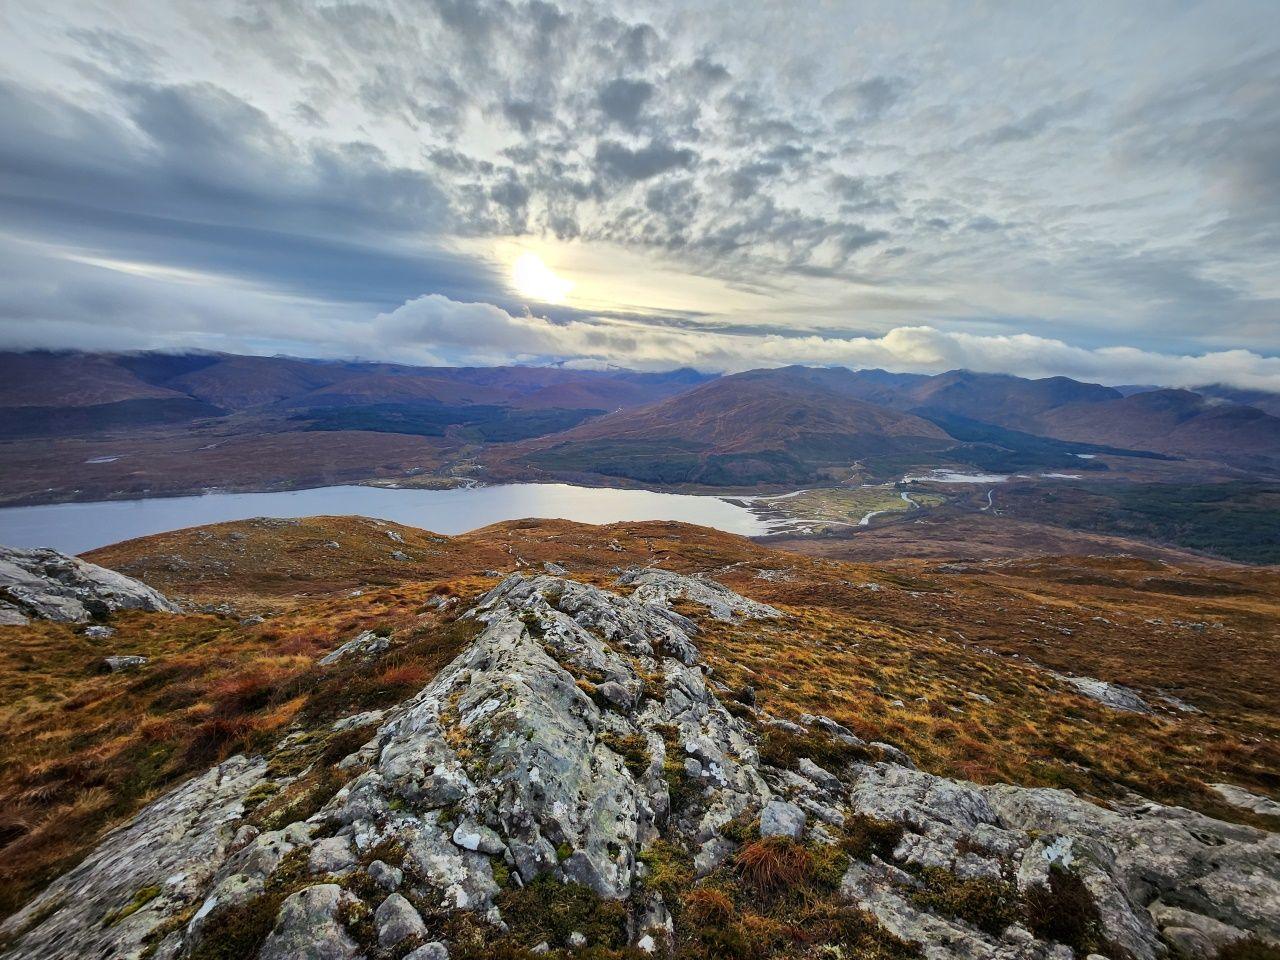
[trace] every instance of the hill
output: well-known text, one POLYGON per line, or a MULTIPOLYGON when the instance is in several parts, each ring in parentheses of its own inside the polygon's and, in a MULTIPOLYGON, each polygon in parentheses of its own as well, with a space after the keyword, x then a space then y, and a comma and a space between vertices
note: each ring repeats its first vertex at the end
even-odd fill
POLYGON ((1206 459, 1217 459, 1263 470, 1273 470, 1280 465, 1280 419, 1252 406, 1211 400, 1186 390, 1154 390, 1116 399, 1090 403, 1072 402, 1040 412, 1033 419, 1040 432, 1062 439, 1130 447, 1206 459))
POLYGON ((683 958, 846 955, 892 959, 936 955, 940 936, 965 956, 1066 956, 1054 949, 1154 959, 1174 944, 1228 957, 1231 939, 1277 936, 1275 771, 1279 765, 1276 571, 1086 557, 963 563, 904 561, 876 566, 802 557, 687 524, 513 522, 453 538, 360 517, 218 524, 115 545, 87 558, 142 578, 184 604, 182 613, 118 610, 91 626, 45 622, 3 628, 0 800, 4 912, 39 897, 1 928, 12 958, 179 951, 193 957, 277 957, 314 949, 392 957, 442 941, 453 957, 571 955, 578 945, 601 960, 632 960, 647 943, 683 958), (93 670, 107 653, 148 659, 113 674, 93 670))
POLYGON ((953 445, 950 437, 938 427, 915 416, 849 398, 817 379, 784 370, 748 372, 721 378, 651 406, 616 413, 519 449, 516 457, 547 471, 593 473, 650 482, 720 484, 805 483, 869 455, 936 451, 953 445))

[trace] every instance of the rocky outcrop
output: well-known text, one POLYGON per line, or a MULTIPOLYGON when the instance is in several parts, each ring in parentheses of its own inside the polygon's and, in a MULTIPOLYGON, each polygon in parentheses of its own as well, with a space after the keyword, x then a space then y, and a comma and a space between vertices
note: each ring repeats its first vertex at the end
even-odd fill
POLYGON ((147 807, 132 823, 108 835, 88 858, 50 885, 38 898, 3 924, 0 933, 17 940, 5 957, 39 960, 90 957, 141 957, 147 936, 169 917, 205 897, 218 870, 235 844, 237 822, 244 812, 244 797, 264 780, 266 760, 235 757, 192 780, 147 807))
MULTIPOLYGON (((927 774, 891 746, 868 744, 825 716, 776 721, 747 706, 728 712, 700 667, 696 623, 668 606, 677 599, 735 623, 784 615, 703 579, 643 569, 622 575, 628 596, 552 575, 509 576, 464 614, 479 626, 478 637, 418 695, 383 713, 361 715, 339 729, 378 725, 370 740, 338 764, 350 777, 310 816, 261 833, 243 823, 244 797, 271 780, 266 759, 233 759, 154 804, 1 928, 15 941, 6 957, 186 957, 219 931, 218 918, 251 905, 270 911, 257 957, 445 957, 443 916, 463 910, 488 930, 505 929, 502 891, 551 878, 627 904, 631 943, 652 952, 671 942, 671 916, 659 893, 647 886, 644 854, 659 841, 687 852, 697 877, 726 864, 752 829, 771 841, 851 849, 835 876, 838 894, 930 959, 1069 960, 1070 928, 1039 923, 1033 910, 979 917, 954 906, 975 900, 1053 908, 1054 899, 1074 894, 1089 948, 1143 960, 1167 956, 1169 942, 1207 955, 1247 934, 1280 940, 1280 840, 1273 834, 1150 803, 1100 808, 1065 791, 971 784, 927 774), (783 768, 761 762, 761 738, 783 735, 797 747, 783 768)), ((576 930, 557 949, 587 942, 576 930)))
POLYGON ((318 661, 321 666, 329 666, 348 657, 355 657, 372 658, 384 652, 391 645, 388 636, 378 634, 373 631, 363 631, 355 637, 341 645, 318 661))
POLYGON ((159 592, 139 581, 113 571, 49 549, 22 550, 0 546, 0 625, 23 624, 34 618, 79 624, 120 610, 131 609, 177 613, 178 606, 159 592))

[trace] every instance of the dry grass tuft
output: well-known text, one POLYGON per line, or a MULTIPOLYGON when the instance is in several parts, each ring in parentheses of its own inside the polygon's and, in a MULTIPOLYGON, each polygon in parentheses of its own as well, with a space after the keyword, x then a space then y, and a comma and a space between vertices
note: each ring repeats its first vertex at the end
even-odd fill
POLYGON ((735 865, 738 873, 745 884, 762 895, 774 894, 781 890, 799 887, 807 883, 813 870, 813 857, 804 846, 789 838, 781 837, 768 837, 748 844, 739 850, 735 859, 735 865))

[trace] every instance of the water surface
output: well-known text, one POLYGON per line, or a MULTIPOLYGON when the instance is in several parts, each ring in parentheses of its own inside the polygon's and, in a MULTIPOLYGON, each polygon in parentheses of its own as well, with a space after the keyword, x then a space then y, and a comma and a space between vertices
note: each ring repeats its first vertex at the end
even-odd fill
POLYGON ((267 493, 218 493, 199 496, 30 506, 0 509, 0 544, 16 547, 51 547, 67 553, 79 553, 120 541, 175 529, 260 516, 290 518, 318 515, 359 515, 384 519, 449 535, 460 533, 500 521, 527 518, 559 518, 594 524, 644 520, 678 520, 745 535, 767 534, 766 525, 745 508, 715 497, 572 486, 565 484, 513 484, 445 490, 391 489, 352 485, 267 493))

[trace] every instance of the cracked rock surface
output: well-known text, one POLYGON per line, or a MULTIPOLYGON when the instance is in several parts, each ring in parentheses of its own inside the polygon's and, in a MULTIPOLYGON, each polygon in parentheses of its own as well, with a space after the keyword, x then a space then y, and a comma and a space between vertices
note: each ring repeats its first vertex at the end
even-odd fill
POLYGON ((1165 958, 1174 943, 1206 955, 1247 934, 1280 941, 1280 837, 1151 802, 1104 808, 1060 790, 978 785, 923 773, 895 748, 865 743, 826 717, 806 715, 789 724, 748 708, 729 713, 700 667, 696 623, 669 607, 677 599, 738 625, 785 615, 705 579, 645 568, 622 574, 618 593, 547 573, 507 577, 464 614, 482 626, 478 637, 416 695, 370 720, 377 732, 341 764, 351 776, 308 818, 262 833, 242 823, 245 796, 268 779, 266 758, 234 758, 157 800, 0 929, 11 940, 6 958, 183 958, 198 950, 221 913, 281 890, 259 957, 446 958, 450 945, 438 916, 463 910, 492 929, 503 929, 501 890, 548 877, 627 904, 632 944, 657 952, 670 942, 671 914, 644 884, 643 852, 659 840, 685 849, 701 877, 736 855, 746 823, 779 842, 831 844, 860 823, 876 823, 891 842, 842 865, 838 894, 930 959, 1070 960, 1073 948, 1038 935, 1020 920, 982 929, 925 897, 931 882, 991 883, 1026 896, 1067 875, 1087 889, 1107 943, 1137 960, 1165 958), (848 762, 799 755, 785 770, 761 762, 760 741, 775 729, 803 744, 830 741, 850 749, 848 762))
POLYGON ((142 582, 108 569, 50 549, 25 550, 0 546, 0 625, 21 625, 33 618, 74 623, 84 623, 95 617, 126 609, 178 613, 180 608, 165 596, 142 582))

